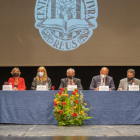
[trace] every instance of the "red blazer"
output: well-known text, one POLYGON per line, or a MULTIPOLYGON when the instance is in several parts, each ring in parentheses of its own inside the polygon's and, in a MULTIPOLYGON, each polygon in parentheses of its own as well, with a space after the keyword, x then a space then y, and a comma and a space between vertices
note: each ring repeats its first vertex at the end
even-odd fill
MULTIPOLYGON (((18 82, 17 86, 18 90, 26 90, 26 88, 24 78, 18 77, 18 82)), ((13 77, 11 78, 9 78, 8 82, 8 86, 11 81, 12 84, 13 89, 14 88, 15 78, 13 77)))

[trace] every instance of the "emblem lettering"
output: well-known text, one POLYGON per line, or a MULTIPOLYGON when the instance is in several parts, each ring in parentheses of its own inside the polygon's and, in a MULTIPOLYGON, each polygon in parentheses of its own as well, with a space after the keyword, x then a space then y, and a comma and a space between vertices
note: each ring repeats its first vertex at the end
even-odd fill
POLYGON ((58 50, 64 51, 68 51, 73 50, 77 48, 82 44, 86 42, 92 35, 93 33, 93 29, 97 28, 97 24, 96 20, 98 16, 98 11, 97 0, 38 0, 36 1, 35 14, 35 21, 36 19, 35 27, 39 30, 40 34, 44 41, 52 47, 58 50))

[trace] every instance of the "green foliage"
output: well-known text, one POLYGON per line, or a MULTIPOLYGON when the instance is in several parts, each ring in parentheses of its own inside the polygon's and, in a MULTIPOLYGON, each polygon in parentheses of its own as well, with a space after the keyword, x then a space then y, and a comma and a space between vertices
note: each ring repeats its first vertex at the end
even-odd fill
POLYGON ((85 102, 83 106, 83 95, 80 91, 80 96, 78 91, 79 90, 75 89, 70 97, 69 96, 67 92, 67 88, 63 89, 65 90, 61 89, 61 93, 60 91, 59 93, 55 95, 54 104, 54 113, 59 126, 72 125, 83 125, 83 120, 93 118, 91 117, 87 117, 88 115, 89 108, 87 108, 85 107, 86 103, 85 102))

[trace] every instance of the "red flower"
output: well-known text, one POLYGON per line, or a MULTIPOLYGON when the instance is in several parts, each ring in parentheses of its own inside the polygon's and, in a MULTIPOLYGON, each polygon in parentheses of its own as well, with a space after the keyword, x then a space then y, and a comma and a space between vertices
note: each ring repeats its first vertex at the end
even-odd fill
POLYGON ((62 102, 62 105, 66 105, 66 103, 64 102, 62 102))
POLYGON ((59 95, 63 94, 61 93, 63 92, 59 92, 59 95))
POLYGON ((73 116, 76 117, 78 115, 75 113, 73 113, 73 116))
POLYGON ((60 88, 61 92, 65 89, 61 88, 60 88))
POLYGON ((75 103, 78 103, 80 101, 76 100, 75 103))
POLYGON ((73 95, 75 95, 75 92, 72 92, 73 95))
POLYGON ((57 103, 54 103, 54 106, 57 106, 57 103))
POLYGON ((75 90, 76 94, 78 91, 79 90, 75 90))
POLYGON ((61 111, 60 109, 59 114, 62 114, 62 110, 61 111))

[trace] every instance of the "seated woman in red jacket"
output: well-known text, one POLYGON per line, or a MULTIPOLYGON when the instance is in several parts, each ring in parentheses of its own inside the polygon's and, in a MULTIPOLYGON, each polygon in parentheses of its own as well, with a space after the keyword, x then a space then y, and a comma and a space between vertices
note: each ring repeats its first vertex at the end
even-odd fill
POLYGON ((14 91, 15 90, 26 90, 24 78, 21 78, 20 76, 21 72, 20 72, 19 68, 13 68, 13 71, 12 69, 11 74, 14 76, 11 78, 9 78, 8 83, 8 85, 12 85, 14 91))

